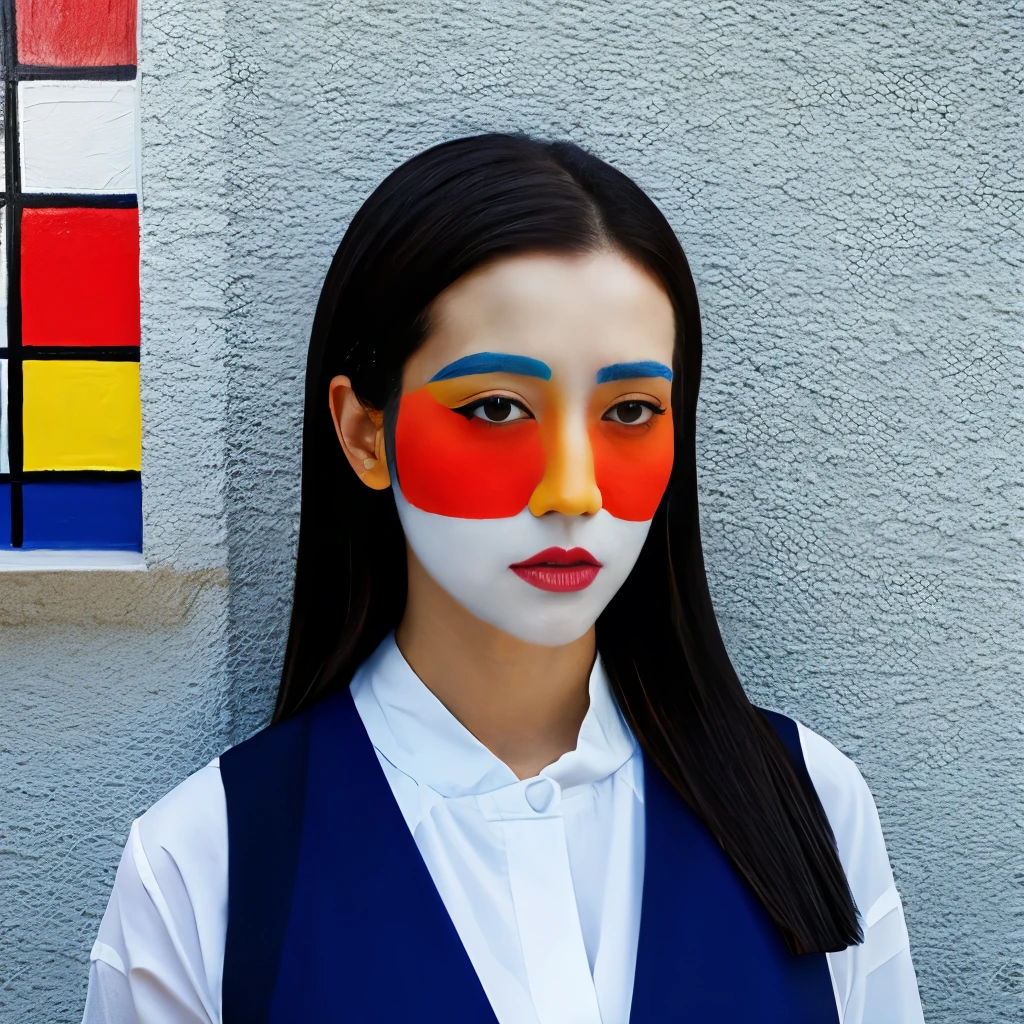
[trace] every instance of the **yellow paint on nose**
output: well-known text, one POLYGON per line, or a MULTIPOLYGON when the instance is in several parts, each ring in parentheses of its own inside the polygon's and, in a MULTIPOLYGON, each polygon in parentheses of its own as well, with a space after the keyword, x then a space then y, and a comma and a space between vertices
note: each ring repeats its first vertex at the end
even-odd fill
POLYGON ((545 474, 531 496, 528 507, 534 516, 541 516, 549 512, 557 512, 568 515, 594 514, 602 507, 602 497, 595 478, 593 455, 584 410, 577 415, 572 414, 559 403, 557 407, 549 410, 540 423, 546 458, 545 474))

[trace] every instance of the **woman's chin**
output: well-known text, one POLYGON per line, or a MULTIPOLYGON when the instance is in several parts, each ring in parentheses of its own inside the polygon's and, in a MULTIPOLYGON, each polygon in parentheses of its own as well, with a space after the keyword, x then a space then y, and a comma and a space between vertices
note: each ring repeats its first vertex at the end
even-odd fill
POLYGON ((451 595, 476 619, 521 642, 544 647, 562 647, 580 639, 592 629, 606 601, 601 598, 601 608, 597 607, 592 595, 587 595, 584 590, 566 591, 543 590, 531 587, 532 594, 517 595, 518 599, 489 603, 483 608, 478 600, 464 601, 457 595, 451 595))

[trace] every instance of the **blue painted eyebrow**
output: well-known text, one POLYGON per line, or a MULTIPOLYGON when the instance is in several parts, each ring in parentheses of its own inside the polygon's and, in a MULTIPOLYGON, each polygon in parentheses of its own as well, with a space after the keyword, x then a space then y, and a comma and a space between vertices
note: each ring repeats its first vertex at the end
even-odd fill
POLYGON ((659 377, 671 381, 673 377, 672 370, 667 366, 657 361, 637 361, 609 365, 599 370, 597 374, 597 383, 602 384, 623 379, 659 377))
POLYGON ((552 372, 549 366, 540 360, 518 355, 485 352, 471 355, 456 360, 444 367, 433 376, 429 382, 436 382, 471 375, 501 372, 550 380, 552 372))

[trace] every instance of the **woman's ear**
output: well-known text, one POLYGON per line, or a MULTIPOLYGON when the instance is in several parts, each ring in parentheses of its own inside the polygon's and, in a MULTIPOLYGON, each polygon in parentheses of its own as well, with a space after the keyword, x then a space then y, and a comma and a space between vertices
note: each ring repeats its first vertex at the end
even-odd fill
POLYGON ((329 398, 331 414, 339 440, 347 460, 364 484, 376 490, 386 489, 391 483, 387 463, 383 426, 383 412, 365 407, 353 390, 350 378, 341 374, 330 381, 329 398))

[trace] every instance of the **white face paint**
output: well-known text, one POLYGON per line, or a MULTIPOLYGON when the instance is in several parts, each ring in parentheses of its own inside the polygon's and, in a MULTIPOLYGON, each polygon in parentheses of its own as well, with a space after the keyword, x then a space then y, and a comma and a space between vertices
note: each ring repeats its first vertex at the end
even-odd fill
POLYGON ((482 620, 527 643, 558 647, 584 636, 620 588, 637 562, 651 523, 616 519, 603 509, 586 516, 550 513, 537 517, 527 509, 508 519, 463 519, 428 513, 409 504, 395 481, 394 490, 399 517, 409 545, 429 575, 460 604, 482 620), (567 592, 540 589, 509 568, 551 548, 584 549, 601 566, 594 575, 592 568, 573 581, 576 585, 593 576, 589 584, 567 592))
POLYGON ((673 306, 659 282, 618 253, 602 251, 578 256, 529 252, 493 262, 462 277, 433 302, 429 336, 403 368, 402 394, 387 454, 388 474, 407 543, 430 579, 476 618, 524 642, 553 647, 570 644, 587 634, 633 570, 670 477, 673 450, 671 386, 675 331, 673 306))

